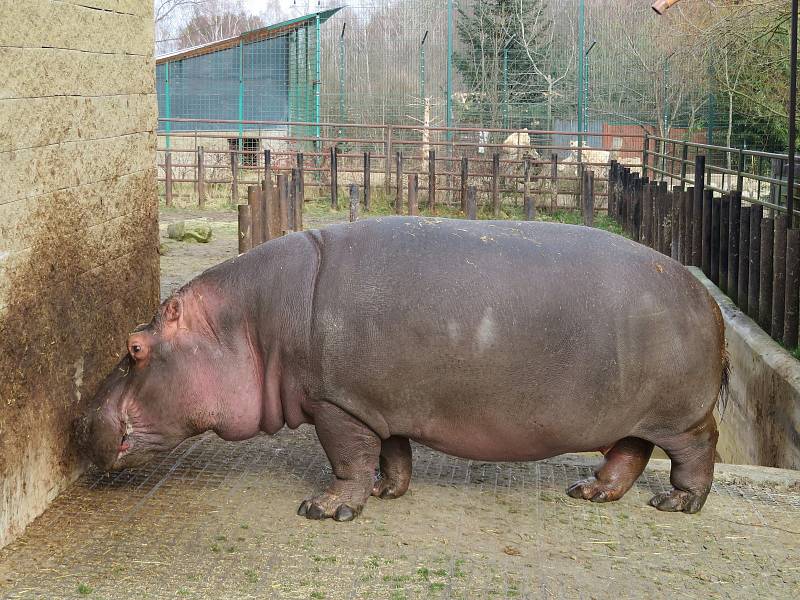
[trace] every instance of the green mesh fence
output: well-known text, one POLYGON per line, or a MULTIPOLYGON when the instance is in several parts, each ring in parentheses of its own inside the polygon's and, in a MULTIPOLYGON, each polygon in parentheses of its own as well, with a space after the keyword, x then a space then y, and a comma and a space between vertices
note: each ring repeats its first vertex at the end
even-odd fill
MULTIPOLYGON (((716 108, 705 59, 672 43, 669 26, 650 10, 650 0, 353 0, 342 6, 340 0, 305 3, 321 11, 270 27, 259 35, 246 34, 234 44, 198 56, 177 54, 158 61, 157 74, 160 116, 176 118, 319 122, 535 129, 586 132, 585 142, 594 147, 603 145, 599 133, 627 135, 648 133, 698 141, 721 140, 718 132, 726 117, 716 108)), ((318 136, 319 126, 291 127, 289 132, 301 138, 318 136)), ((196 129, 198 124, 161 122, 162 130, 196 129)), ((231 130, 228 124, 205 124, 202 129, 231 130)), ((244 124, 239 129, 266 127, 244 124)))

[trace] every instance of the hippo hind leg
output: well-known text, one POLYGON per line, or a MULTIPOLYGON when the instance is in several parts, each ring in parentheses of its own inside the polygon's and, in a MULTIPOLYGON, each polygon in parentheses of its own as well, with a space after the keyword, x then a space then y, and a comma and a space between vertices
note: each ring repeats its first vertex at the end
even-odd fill
POLYGON ((700 423, 684 433, 656 442, 667 454, 671 460, 670 481, 673 489, 655 495, 649 503, 660 511, 695 513, 702 508, 710 491, 713 479, 716 444, 718 437, 717 426, 713 414, 709 413, 700 423))
POLYGON ((393 499, 402 496, 408 490, 412 472, 412 457, 410 445, 408 438, 393 436, 382 441, 380 453, 380 468, 381 476, 373 486, 372 495, 384 499, 393 499))
POLYGON ((325 402, 314 402, 311 408, 317 436, 331 464, 334 476, 334 480, 325 491, 302 502, 298 510, 299 515, 311 519, 333 518, 338 521, 350 521, 360 514, 372 490, 375 471, 378 465, 378 459, 381 447, 381 440, 371 429, 344 411, 332 404, 325 402))
POLYGON ((594 476, 577 482, 567 489, 568 495, 574 498, 589 500, 593 502, 607 502, 619 500, 632 486, 644 470, 655 444, 638 438, 629 437, 618 441, 605 455, 603 464, 596 470, 594 476))

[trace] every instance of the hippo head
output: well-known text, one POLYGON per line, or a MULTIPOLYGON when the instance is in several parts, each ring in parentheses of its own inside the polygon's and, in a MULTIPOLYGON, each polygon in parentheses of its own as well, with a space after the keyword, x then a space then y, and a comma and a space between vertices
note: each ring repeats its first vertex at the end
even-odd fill
POLYGON ((103 470, 117 470, 143 464, 159 452, 172 449, 187 438, 212 428, 214 388, 208 381, 213 378, 220 345, 202 324, 191 323, 186 314, 185 297, 173 296, 162 305, 151 322, 137 327, 128 337, 126 354, 106 378, 77 424, 79 442, 85 456, 103 470))

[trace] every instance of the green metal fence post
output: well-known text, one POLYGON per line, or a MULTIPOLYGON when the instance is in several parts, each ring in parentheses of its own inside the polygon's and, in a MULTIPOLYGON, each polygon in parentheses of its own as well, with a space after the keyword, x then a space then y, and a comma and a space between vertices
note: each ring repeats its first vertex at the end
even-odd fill
POLYGON ((578 59, 578 75, 577 79, 578 85, 578 149, 582 148, 583 144, 584 121, 585 101, 584 95, 585 87, 585 0, 579 0, 578 33, 578 47, 577 51, 578 59))
POLYGON ((321 153, 321 125, 320 127, 321 119, 321 21, 318 13, 315 18, 315 60, 314 101, 314 121, 316 124, 315 130, 316 136, 316 151, 321 153))
POLYGON ((239 46, 239 86, 238 99, 239 140, 238 142, 240 150, 243 146, 242 140, 243 136, 243 112, 244 90, 243 67, 243 43, 240 39, 239 46))
POLYGON ((508 74, 508 45, 506 44, 503 49, 503 127, 507 129, 509 128, 509 97, 508 74))
POLYGON ((446 125, 448 129, 447 134, 447 139, 449 142, 452 138, 452 133, 449 129, 453 124, 453 108, 452 104, 453 86, 453 29, 454 27, 453 0, 448 0, 448 29, 447 34, 448 38, 447 43, 447 72, 446 125))
POLYGON ((421 120, 424 126, 426 124, 425 119, 426 95, 426 66, 425 43, 429 32, 426 30, 423 36, 420 46, 419 66, 420 88, 421 110, 421 120))
POLYGON ((170 144, 171 122, 169 119, 171 118, 171 106, 170 83, 169 68, 170 62, 165 62, 165 115, 167 119, 165 126, 166 134, 166 148, 170 150, 170 144))
MULTIPOLYGON (((346 21, 343 25, 339 41, 339 113, 340 123, 344 123, 345 117, 345 44, 344 39, 346 28, 346 21)), ((340 126, 337 131, 339 138, 343 132, 340 126)))

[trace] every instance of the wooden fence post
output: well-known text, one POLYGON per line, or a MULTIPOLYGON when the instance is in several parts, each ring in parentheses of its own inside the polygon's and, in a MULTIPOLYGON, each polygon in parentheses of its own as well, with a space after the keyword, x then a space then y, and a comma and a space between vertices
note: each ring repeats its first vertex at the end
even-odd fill
POLYGON ((303 231, 303 190, 302 181, 300 175, 300 169, 294 168, 292 171, 291 191, 293 214, 291 219, 293 231, 303 231))
POLYGON ((751 206, 741 206, 740 211, 739 240, 739 266, 737 296, 737 305, 746 315, 748 311, 749 292, 750 234, 750 222, 751 218, 750 214, 751 206))
POLYGON ((582 190, 583 202, 583 221, 585 226, 589 227, 593 227, 594 217, 594 173, 590 170, 585 170, 584 173, 582 190))
POLYGON ((765 331, 769 332, 771 327, 772 317, 773 283, 773 258, 772 253, 774 246, 774 222, 772 218, 764 218, 761 222, 760 270, 759 271, 760 278, 758 319, 759 324, 765 331))
POLYGON ((358 186, 355 183, 350 185, 349 196, 349 218, 350 222, 355 222, 358 220, 359 198, 358 186))
POLYGON ((271 182, 272 178, 271 169, 271 149, 264 149, 263 153, 264 155, 264 181, 271 182))
POLYGON ((166 207, 173 207, 173 179, 171 155, 171 151, 165 151, 165 203, 166 207))
POLYGON ((678 186, 674 186, 671 195, 670 225, 671 239, 669 250, 669 255, 675 260, 680 260, 681 221, 683 209, 682 187, 678 186))
POLYGON ((761 224, 763 212, 763 207, 759 205, 752 205, 750 212, 750 232, 749 265, 748 304, 748 314, 753 320, 758 322, 760 274, 760 262, 761 224))
POLYGON ((693 216, 692 235, 692 246, 691 265, 697 267, 702 267, 702 250, 703 228, 703 190, 701 185, 701 189, 694 188, 692 200, 693 206, 692 212, 693 216))
POLYGON ((491 190, 492 198, 493 214, 496 218, 500 216, 501 202, 500 203, 499 183, 500 159, 500 153, 494 152, 492 159, 492 173, 491 190))
POLYGON ((436 154, 435 150, 429 150, 429 155, 428 192, 428 206, 432 214, 436 215, 436 154))
POLYGON ((275 194, 274 188, 271 179, 265 179, 261 181, 261 199, 262 227, 261 236, 264 241, 268 241, 277 237, 276 228, 274 224, 275 216, 274 198, 275 194))
POLYGON ((461 209, 462 213, 466 214, 467 208, 467 199, 468 177, 469 172, 468 163, 468 158, 464 155, 461 160, 461 209))
POLYGON ((250 222, 250 248, 256 247, 264 241, 261 237, 262 225, 262 217, 260 191, 259 186, 248 186, 248 199, 250 222))
POLYGON ((702 211, 703 226, 702 229, 702 270, 710 279, 711 273, 711 247, 712 225, 713 190, 704 190, 703 198, 702 211))
POLYGON ((330 189, 331 205, 332 210, 339 210, 338 197, 338 150, 335 146, 330 148, 330 173, 331 185, 330 189))
POLYGON ((384 180, 384 187, 386 195, 388 195, 391 189, 391 160, 393 148, 392 147, 393 127, 388 126, 385 133, 385 141, 384 146, 385 154, 384 169, 385 167, 384 180))
POLYGON ((395 213, 398 215, 402 214, 403 200, 403 157, 402 152, 396 152, 396 185, 395 208, 395 213))
POLYGON ((710 271, 710 279, 715 285, 719 286, 720 246, 721 214, 721 199, 718 197, 712 197, 712 207, 710 250, 710 261, 709 265, 710 271))
POLYGON ((205 208, 206 195, 205 182, 204 148, 200 146, 197 151, 197 158, 198 198, 198 208, 202 210, 205 208))
POLYGON ((280 236, 285 235, 289 229, 289 204, 290 200, 289 195, 289 185, 288 176, 282 173, 277 176, 278 184, 278 194, 280 226, 280 236))
POLYGON ((526 159, 525 162, 524 187, 524 210, 525 220, 534 220, 536 216, 535 200, 530 191, 532 166, 531 159, 526 159))
POLYGON ((683 201, 683 208, 682 247, 681 261, 683 265, 691 265, 692 228, 693 224, 693 188, 682 191, 683 201))
POLYGON ((783 341, 785 346, 791 350, 798 346, 798 300, 797 289, 800 282, 800 228, 787 230, 786 263, 786 270, 785 283, 786 293, 784 305, 784 326, 783 341))
POLYGON ((729 245, 730 215, 730 197, 726 195, 720 199, 720 219, 719 242, 719 254, 718 277, 719 281, 718 286, 723 293, 728 294, 728 287, 729 245))
POLYGON ((467 193, 467 200, 466 215, 467 219, 474 220, 477 218, 477 198, 476 200, 477 191, 474 186, 469 186, 467 193))
POLYGON ((779 343, 783 341, 784 329, 785 288, 786 264, 787 220, 786 215, 779 215, 775 220, 773 255, 773 286, 771 330, 771 336, 779 343))
POLYGON ((364 209, 368 213, 371 209, 371 155, 368 151, 364 153, 363 182, 364 209))
POLYGON ((305 162, 303 153, 298 153, 296 156, 297 161, 298 177, 298 197, 301 201, 301 206, 304 207, 305 201, 305 162))
POLYGON ((240 255, 248 251, 251 247, 251 231, 250 206, 245 204, 237 205, 238 211, 238 251, 240 255))
POLYGON ((231 169, 231 205, 237 205, 239 201, 238 179, 239 177, 239 161, 238 152, 235 150, 230 151, 231 169))
POLYGON ((558 153, 551 153, 551 175, 550 179, 551 183, 551 205, 550 207, 551 213, 555 213, 558 208, 558 153))
POLYGON ((418 178, 417 174, 408 174, 408 214, 411 216, 419 216, 418 199, 418 178))
POLYGON ((729 208, 728 261, 728 272, 727 291, 728 295, 734 302, 738 304, 738 276, 740 253, 739 245, 740 235, 741 193, 737 192, 731 192, 729 208))

